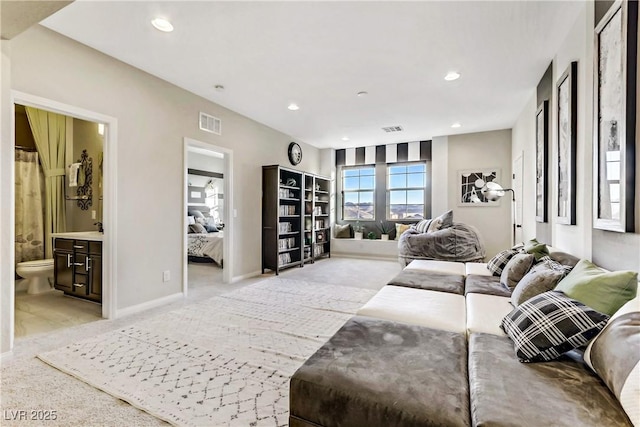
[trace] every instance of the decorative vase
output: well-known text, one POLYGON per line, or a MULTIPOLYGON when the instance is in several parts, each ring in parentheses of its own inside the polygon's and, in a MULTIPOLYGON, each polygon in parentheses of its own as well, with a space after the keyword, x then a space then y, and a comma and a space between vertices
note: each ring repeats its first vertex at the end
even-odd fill
POLYGON ((354 238, 357 240, 362 240, 363 238, 363 232, 354 232, 354 238))
POLYGON ((381 234, 381 240, 384 241, 388 241, 389 239, 389 235, 387 234, 381 234))

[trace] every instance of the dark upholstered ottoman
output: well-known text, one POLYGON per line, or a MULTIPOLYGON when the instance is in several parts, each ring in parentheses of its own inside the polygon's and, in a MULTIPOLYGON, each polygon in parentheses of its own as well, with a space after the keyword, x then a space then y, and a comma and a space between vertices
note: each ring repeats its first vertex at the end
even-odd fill
POLYGON ((471 390, 471 408, 473 425, 486 427, 523 426, 596 426, 600 427, 615 426, 632 426, 616 398, 600 380, 581 362, 573 360, 565 356, 555 361, 539 363, 521 363, 516 359, 512 341, 508 338, 489 334, 472 334, 469 341, 469 379, 471 390))
POLYGON ((418 270, 404 270, 387 283, 390 285, 421 289, 453 293, 463 295, 465 287, 465 278, 461 275, 429 272, 418 270))
POLYGON ((416 426, 468 426, 470 422, 466 338, 461 334, 356 315, 350 320, 293 375, 290 385, 290 426, 365 426, 369 427, 416 426))
POLYGON ((471 274, 466 277, 465 290, 465 295, 472 293, 476 293, 499 296, 510 297, 511 295, 511 291, 500 283, 500 277, 496 276, 475 275, 471 274))

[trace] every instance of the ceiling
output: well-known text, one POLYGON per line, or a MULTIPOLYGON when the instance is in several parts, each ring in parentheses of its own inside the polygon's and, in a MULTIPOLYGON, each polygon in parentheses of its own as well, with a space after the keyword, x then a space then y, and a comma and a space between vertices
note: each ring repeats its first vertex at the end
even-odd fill
POLYGON ((511 128, 584 5, 575 1, 527 1, 363 2, 328 2, 96 1, 76 1, 42 22, 47 27, 185 89, 318 148, 338 148, 430 139, 436 136, 511 128), (170 33, 159 32, 149 22, 157 16, 170 20, 176 30, 170 33), (454 69, 463 76, 454 82, 444 81, 444 75, 454 69), (403 132, 386 133, 380 128, 401 125, 403 132), (295 102, 301 109, 292 112, 286 107, 295 102), (450 128, 455 121, 462 125, 456 129, 450 128), (356 96, 359 91, 369 92, 366 96, 356 96))

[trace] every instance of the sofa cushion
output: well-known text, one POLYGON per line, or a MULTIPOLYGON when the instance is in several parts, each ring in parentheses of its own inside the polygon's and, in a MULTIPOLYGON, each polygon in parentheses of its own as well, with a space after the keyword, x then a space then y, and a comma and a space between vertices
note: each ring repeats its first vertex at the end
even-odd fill
POLYGON ((568 272, 569 267, 566 267, 548 257, 543 257, 541 261, 532 267, 529 271, 518 283, 514 289, 511 298, 512 304, 516 307, 524 302, 537 295, 554 289, 557 284, 568 272))
POLYGON ((557 427, 596 426, 601 427, 632 426, 616 399, 593 373, 582 363, 563 356, 557 360, 545 363, 529 364, 520 363, 513 355, 512 343, 508 338, 486 334, 473 334, 469 341, 469 377, 471 400, 472 426, 552 426, 557 427))
POLYGON ((632 300, 636 295, 637 289, 638 273, 631 271, 616 271, 610 272, 603 269, 586 260, 581 260, 565 278, 560 281, 555 289, 591 307, 597 311, 607 314, 612 315, 628 301, 632 300))
POLYGON ((470 335, 477 332, 488 333, 501 336, 507 336, 500 326, 503 318, 511 312, 513 308, 508 297, 474 293, 469 293, 466 298, 467 334, 470 335))
POLYGON ((607 325, 594 340, 590 343, 585 352, 584 357, 585 362, 596 372, 611 391, 618 399, 630 419, 636 426, 640 426, 640 296, 628 302, 612 316, 607 325))
POLYGON ((418 270, 403 270, 388 283, 388 285, 401 286, 411 288, 448 292, 462 295, 464 292, 464 285, 465 281, 464 276, 460 275, 447 274, 431 272, 426 272, 418 270))
POLYGON ((305 420, 297 425, 332 426, 366 426, 377 427, 400 426, 468 426, 470 422, 466 340, 464 335, 411 325, 357 316, 351 319, 325 344, 298 369, 290 381, 290 415, 292 420, 305 420))
POLYGON ((521 253, 522 254, 517 254, 511 258, 503 270, 500 276, 500 282, 511 290, 515 288, 517 284, 531 268, 535 262, 535 258, 533 254, 521 253))
POLYGON ((519 253, 521 250, 513 248, 511 249, 503 250, 494 256, 487 264, 487 268, 492 274, 496 276, 500 276, 504 268, 512 257, 519 253))
POLYGON ((472 274, 477 275, 492 276, 493 275, 491 271, 489 271, 487 263, 471 262, 467 262, 465 265, 465 272, 467 276, 472 274))
POLYGON ((465 284, 465 294, 476 293, 500 296, 508 297, 511 296, 511 290, 501 284, 499 277, 482 275, 468 275, 465 284))
POLYGON ((461 275, 465 275, 466 270, 465 268, 465 264, 461 262, 446 261, 428 260, 413 260, 403 269, 408 270, 417 270, 435 272, 452 274, 461 275))
POLYGON ((418 325, 460 333, 465 333, 466 327, 465 298, 461 295, 437 291, 423 290, 394 286, 385 286, 356 313, 359 315, 368 316, 381 319, 418 325))
POLYGON ((539 295, 525 302, 504 317, 501 326, 506 333, 513 341, 517 357, 524 362, 538 362, 552 360, 558 358, 561 354, 587 344, 605 325, 610 316, 598 312, 589 307, 558 292, 550 291, 539 295))

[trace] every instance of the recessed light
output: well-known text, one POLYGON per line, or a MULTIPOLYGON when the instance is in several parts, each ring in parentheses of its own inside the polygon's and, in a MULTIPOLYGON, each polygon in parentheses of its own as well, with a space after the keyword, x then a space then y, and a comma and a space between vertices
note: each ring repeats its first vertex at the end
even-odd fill
POLYGON ((453 81, 459 79, 461 76, 461 74, 455 71, 449 71, 444 78, 447 81, 453 81))
POLYGON ((450 126, 453 128, 460 128, 461 126, 462 125, 458 122, 454 123, 450 126))
POLYGON ((343 140, 341 141, 349 141, 349 137, 345 136, 344 135, 341 139, 343 140))
POLYGON ((173 31, 174 28, 172 24, 167 20, 163 18, 156 18, 151 21, 151 22, 154 27, 159 30, 165 32, 169 32, 173 31))
POLYGON ((363 97, 369 94, 368 93, 368 92, 365 91, 361 91, 357 93, 358 98, 359 97, 363 97))
POLYGON ((299 106, 297 104, 293 103, 291 103, 287 108, 290 110, 294 111, 299 110, 299 106))

